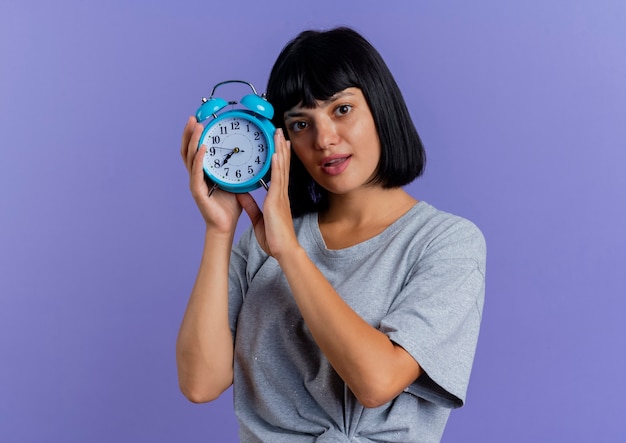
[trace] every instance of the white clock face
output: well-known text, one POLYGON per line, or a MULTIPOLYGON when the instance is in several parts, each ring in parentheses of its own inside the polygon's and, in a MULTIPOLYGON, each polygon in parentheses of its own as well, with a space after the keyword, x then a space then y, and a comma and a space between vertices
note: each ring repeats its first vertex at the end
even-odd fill
POLYGON ((268 160, 268 141, 263 130, 253 122, 245 118, 237 117, 228 117, 217 120, 205 133, 201 141, 207 148, 206 154, 204 158, 204 169, 214 177, 226 183, 237 184, 260 180, 262 170, 268 160))

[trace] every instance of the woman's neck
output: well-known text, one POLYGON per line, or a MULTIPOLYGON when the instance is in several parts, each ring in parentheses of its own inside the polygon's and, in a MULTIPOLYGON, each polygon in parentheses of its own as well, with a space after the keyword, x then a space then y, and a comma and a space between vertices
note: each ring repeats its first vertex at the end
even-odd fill
POLYGON ((378 235, 412 208, 418 202, 401 188, 385 189, 377 186, 363 189, 358 192, 342 195, 329 194, 329 206, 327 210, 319 214, 318 218, 320 230, 329 249, 339 249, 351 246, 378 235))

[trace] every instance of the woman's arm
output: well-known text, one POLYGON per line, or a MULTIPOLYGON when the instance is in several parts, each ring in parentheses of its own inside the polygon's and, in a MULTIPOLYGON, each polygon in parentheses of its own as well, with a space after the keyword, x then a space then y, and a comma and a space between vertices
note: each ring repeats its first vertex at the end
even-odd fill
POLYGON ((217 190, 210 198, 208 187, 204 180, 202 161, 206 148, 197 149, 198 143, 203 127, 191 116, 185 128, 181 145, 181 155, 189 173, 191 193, 206 223, 206 231, 202 258, 196 280, 191 293, 178 336, 176 349, 179 383, 181 390, 188 399, 194 402, 205 402, 215 399, 232 384, 233 372, 233 338, 229 327, 228 310, 228 271, 231 248, 237 221, 241 213, 241 208, 235 195, 217 190))
POLYGON ((198 403, 214 400, 233 383, 233 338, 230 330, 228 314, 228 273, 229 259, 233 237, 228 234, 224 235, 207 230, 202 258, 197 277, 190 296, 178 337, 176 349, 179 383, 182 392, 190 401, 198 403))

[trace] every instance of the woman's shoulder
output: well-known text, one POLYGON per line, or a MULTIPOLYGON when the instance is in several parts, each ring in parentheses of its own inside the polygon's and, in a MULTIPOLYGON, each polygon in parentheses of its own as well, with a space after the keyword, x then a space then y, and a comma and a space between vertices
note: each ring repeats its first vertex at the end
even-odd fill
POLYGON ((427 202, 422 201, 413 208, 415 215, 411 221, 416 236, 423 238, 426 242, 426 247, 432 252, 445 249, 449 252, 455 251, 459 254, 464 255, 469 253, 475 255, 484 256, 486 252, 486 243, 484 235, 478 226, 472 221, 462 216, 438 209, 427 202))
POLYGON ((480 228, 474 222, 463 216, 442 210, 425 201, 420 201, 414 207, 417 222, 425 225, 430 226, 434 229, 445 231, 463 232, 482 235, 480 228))
POLYGON ((450 234, 454 232, 472 234, 482 234, 479 228, 470 220, 462 216, 439 209, 427 202, 422 200, 417 203, 405 214, 397 221, 398 227, 403 229, 407 228, 426 235, 440 234, 446 232, 450 234))

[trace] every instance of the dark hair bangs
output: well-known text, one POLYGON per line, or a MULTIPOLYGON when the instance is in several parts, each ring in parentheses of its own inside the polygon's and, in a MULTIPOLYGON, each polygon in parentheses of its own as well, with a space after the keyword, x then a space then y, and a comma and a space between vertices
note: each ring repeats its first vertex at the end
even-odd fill
MULTIPOLYGON (((308 66, 300 66, 300 70, 295 76, 285 83, 286 103, 289 108, 300 104, 304 107, 308 108, 312 108, 316 106, 316 101, 323 101, 328 99, 338 92, 350 87, 360 87, 352 74, 341 69, 341 66, 334 65, 334 69, 330 68, 321 70, 308 66)), ((327 66, 331 63, 324 63, 322 64, 327 66)))
POLYGON ((291 57, 281 54, 282 62, 273 68, 267 88, 267 99, 274 105, 275 111, 274 122, 276 126, 284 126, 283 116, 285 112, 297 105, 307 108, 314 108, 317 101, 323 101, 328 99, 338 92, 350 87, 361 87, 357 72, 345 59, 327 48, 317 48, 312 45, 303 45, 304 47, 290 47, 291 57))

